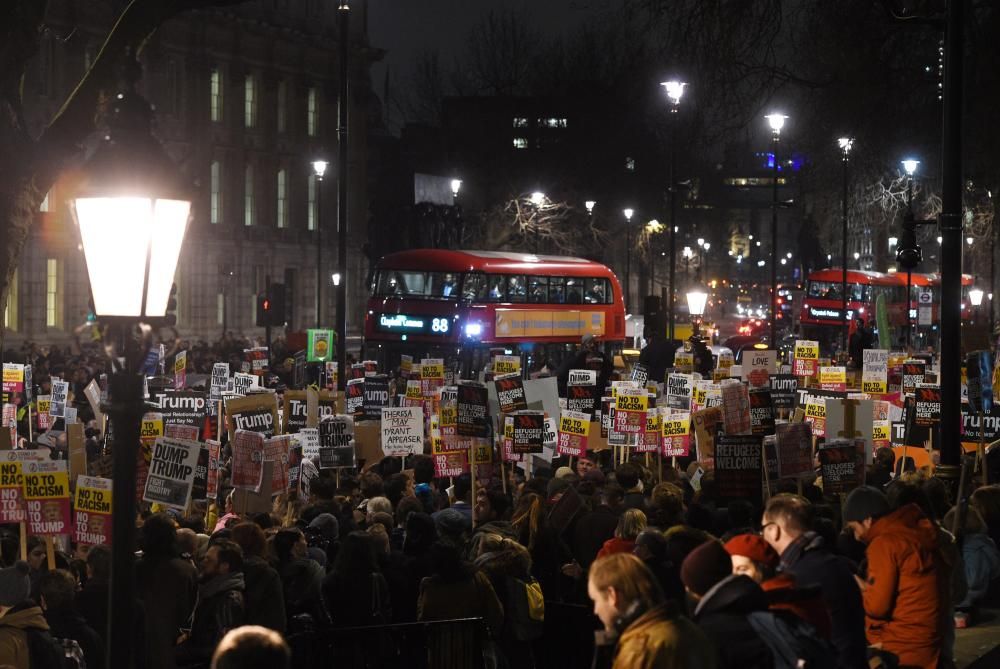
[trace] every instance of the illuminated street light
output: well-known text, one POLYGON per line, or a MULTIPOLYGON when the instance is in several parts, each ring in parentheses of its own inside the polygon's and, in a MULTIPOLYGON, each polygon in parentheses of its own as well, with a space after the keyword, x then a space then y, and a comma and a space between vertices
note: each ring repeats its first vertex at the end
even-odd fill
POLYGON ((982 303, 984 295, 984 291, 977 288, 975 288, 969 291, 969 297, 971 305, 975 307, 979 307, 982 303))
POLYGON ((676 80, 669 80, 660 84, 665 88, 666 93, 672 104, 675 108, 680 102, 687 84, 676 80))
POLYGON ((585 203, 585 207, 587 211, 588 215, 592 215, 594 207, 596 206, 596 200, 586 200, 585 203))
POLYGON ((530 197, 530 201, 534 206, 538 207, 543 205, 546 199, 545 193, 538 191, 534 191, 530 197))
POLYGON ((462 179, 452 179, 450 183, 453 196, 453 198, 457 198, 462 184, 462 179))
POLYGON ((910 159, 905 159, 901 161, 901 162, 907 175, 911 177, 914 175, 920 163, 920 160, 910 159))

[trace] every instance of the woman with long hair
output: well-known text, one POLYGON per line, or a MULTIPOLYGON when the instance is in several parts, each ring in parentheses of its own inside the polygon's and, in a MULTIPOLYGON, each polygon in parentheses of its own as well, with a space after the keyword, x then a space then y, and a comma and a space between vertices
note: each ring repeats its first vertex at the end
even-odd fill
POLYGON ((547 512, 542 497, 535 493, 521 494, 511 519, 511 525, 520 544, 528 549, 533 563, 532 574, 539 581, 547 599, 561 600, 564 591, 563 574, 571 574, 580 568, 574 563, 571 551, 556 531, 547 522, 547 512))

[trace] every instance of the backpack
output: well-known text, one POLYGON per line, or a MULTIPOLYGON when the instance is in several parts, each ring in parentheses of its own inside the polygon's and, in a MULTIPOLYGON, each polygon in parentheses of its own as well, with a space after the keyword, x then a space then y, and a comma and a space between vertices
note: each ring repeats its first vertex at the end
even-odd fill
POLYGON ((520 641, 531 641, 541 637, 544 630, 545 603, 540 583, 533 578, 528 581, 513 577, 509 577, 506 582, 507 598, 507 608, 505 612, 514 638, 520 641))
POLYGON ((775 669, 832 669, 836 667, 837 651, 831 643, 821 637, 814 627, 795 615, 783 612, 765 611, 754 611, 747 616, 749 623, 772 652, 775 669))
POLYGON ((33 628, 26 628, 25 630, 29 654, 29 669, 85 669, 82 651, 76 641, 55 639, 47 630, 33 628))

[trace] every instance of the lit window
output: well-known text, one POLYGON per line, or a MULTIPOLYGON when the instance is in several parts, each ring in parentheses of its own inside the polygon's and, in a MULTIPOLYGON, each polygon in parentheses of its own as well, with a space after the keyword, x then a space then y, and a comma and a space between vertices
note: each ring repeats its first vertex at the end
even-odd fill
POLYGON ((221 72, 216 68, 212 68, 210 75, 210 102, 211 120, 219 123, 222 119, 223 93, 222 89, 221 72))
POLYGON ((548 128, 567 128, 567 119, 563 118, 541 118, 536 120, 539 127, 548 128))
POLYGON ((308 136, 313 137, 317 135, 318 121, 318 108, 317 91, 315 87, 309 87, 307 97, 307 132, 308 136))
POLYGON ((513 117, 513 128, 524 128, 528 127, 528 119, 523 117, 513 117))
POLYGON ((526 149, 528 146, 528 140, 523 137, 515 137, 513 140, 513 147, 516 149, 526 149))
POLYGON ((625 162, 625 169, 630 172, 635 172, 635 159, 631 157, 626 157, 625 162))
POLYGON ((47 192, 42 202, 39 207, 39 212, 46 213, 50 211, 50 192, 47 192))
POLYGON ((212 161, 210 168, 210 224, 217 224, 221 222, 221 207, 222 203, 221 182, 221 164, 217 161, 212 161))
POLYGON ((276 220, 278 229, 287 227, 288 206, 287 195, 287 171, 281 168, 277 173, 277 192, 276 197, 277 205, 276 220))
POLYGON ((308 185, 307 227, 308 230, 315 230, 317 217, 317 181, 314 174, 309 176, 308 185))
POLYGON ((255 126, 256 118, 256 106, 255 83, 254 75, 247 75, 245 78, 245 127, 252 128, 255 126))
POLYGON ((47 263, 46 298, 46 323, 47 327, 61 327, 61 315, 62 307, 61 303, 60 276, 60 263, 58 259, 48 258, 47 263))
POLYGON ((277 131, 282 133, 286 131, 286 119, 287 109, 286 105, 287 91, 287 83, 283 80, 278 82, 277 93, 277 131))
POLYGON ((244 210, 244 225, 248 227, 254 225, 254 188, 253 169, 252 165, 247 165, 245 172, 245 187, 244 210))
POLYGON ((225 315, 225 295, 222 291, 217 294, 217 325, 224 325, 225 315))
POLYGON ((8 287, 8 294, 4 312, 4 327, 9 330, 13 331, 17 331, 18 327, 18 272, 16 268, 8 287))

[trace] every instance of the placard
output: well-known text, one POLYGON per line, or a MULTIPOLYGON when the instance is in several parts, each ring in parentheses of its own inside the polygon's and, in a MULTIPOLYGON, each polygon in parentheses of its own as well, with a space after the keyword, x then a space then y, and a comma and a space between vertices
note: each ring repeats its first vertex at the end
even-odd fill
POLYGON ((669 457, 686 457, 690 450, 690 414, 676 413, 668 416, 663 416, 662 423, 663 455, 669 457))
POLYGON ((914 418, 915 424, 921 427, 932 427, 940 422, 941 410, 941 392, 940 387, 934 386, 920 385, 915 390, 915 411, 914 418))
POLYGON ((176 353, 174 364, 174 388, 179 390, 186 387, 187 350, 176 353))
POLYGON ((501 413, 511 413, 517 411, 526 410, 528 406, 525 394, 523 381, 520 376, 511 375, 495 378, 494 383, 501 413))
POLYGON ((384 375, 373 375, 364 378, 363 389, 363 407, 364 419, 369 420, 379 420, 382 415, 382 409, 390 405, 389 398, 389 386, 388 377, 384 375))
POLYGON ((65 381, 58 380, 53 380, 51 384, 51 394, 50 415, 54 418, 64 418, 68 399, 69 383, 65 381))
POLYGON ((2 392, 11 394, 23 392, 24 387, 24 379, 25 367, 23 364, 9 363, 4 362, 2 368, 2 392))
POLYGON ((925 365, 924 361, 916 360, 906 360, 902 365, 902 375, 901 380, 903 394, 913 394, 917 386, 923 384, 925 379, 925 365))
MULTIPOLYGON (((283 408, 282 417, 284 434, 294 434, 307 427, 308 421, 308 413, 307 392, 303 390, 287 390, 283 396, 283 408)), ((318 394, 317 419, 321 422, 324 418, 336 414, 336 397, 331 391, 321 390, 318 394)))
POLYGON ((864 349, 863 354, 862 392, 873 394, 886 394, 888 390, 888 373, 889 351, 884 349, 864 349))
POLYGON ((307 360, 310 362, 324 362, 334 357, 335 341, 335 336, 333 330, 323 329, 307 329, 307 360))
MULTIPOLYGON (((301 428, 295 436, 302 449, 304 459, 314 459, 319 457, 319 452, 321 445, 318 428, 301 428)), ((353 439, 353 419, 351 419, 352 426, 351 430, 353 439)), ((344 416, 344 418, 352 418, 349 416, 344 416)))
POLYGON ((747 386, 735 379, 726 379, 721 383, 722 395, 723 423, 726 434, 750 434, 751 428, 750 407, 747 386))
POLYGON ((775 420, 770 391, 766 387, 750 389, 748 395, 751 433, 757 435, 772 435, 775 431, 775 420))
POLYGON ((54 536, 71 534, 70 492, 66 461, 38 460, 22 461, 23 480, 28 534, 39 536, 54 536))
POLYGON ((43 453, 35 450, 0 450, 0 523, 21 523, 27 520, 24 494, 23 466, 26 461, 43 461, 43 453))
POLYGON ((208 440, 204 446, 208 452, 208 463, 206 489, 206 499, 213 500, 217 499, 219 487, 219 459, 221 447, 221 443, 214 440, 208 440))
POLYGON ((723 499, 747 499, 755 502, 762 498, 762 460, 763 456, 762 437, 753 435, 719 435, 715 442, 714 464, 716 485, 719 497, 723 499))
POLYGON ((381 444, 383 452, 386 456, 405 456, 423 452, 424 428, 422 411, 415 407, 404 407, 400 408, 382 407, 381 412, 381 444))
POLYGON ((164 425, 178 425, 196 428, 199 432, 204 425, 208 407, 208 401, 204 392, 191 390, 178 391, 170 390, 154 396, 151 400, 157 404, 163 417, 164 425))
POLYGON ((356 451, 355 436, 355 426, 353 418, 348 415, 334 415, 321 421, 317 430, 303 429, 298 433, 305 458, 310 459, 318 457, 321 469, 331 469, 345 467, 353 467, 353 464, 330 464, 334 463, 355 462, 354 456, 347 456, 347 450, 356 451), (315 432, 315 444, 313 438, 315 432))
POLYGON ((665 392, 666 398, 666 404, 668 408, 685 411, 690 411, 694 380, 691 374, 670 373, 667 377, 667 383, 665 392))
POLYGON ((253 394, 246 397, 229 398, 225 402, 225 411, 231 439, 236 431, 251 431, 260 433, 267 439, 278 433, 278 424, 277 399, 274 393, 267 392, 253 394))
POLYGON ((715 406, 691 413, 691 419, 694 425, 695 431, 698 461, 710 467, 715 453, 715 442, 718 431, 722 428, 723 414, 721 407, 715 406))
POLYGON ((493 371, 495 376, 499 376, 511 374, 515 374, 520 375, 521 371, 521 361, 519 356, 505 355, 498 355, 493 357, 493 371))
POLYGON ((818 341, 808 340, 796 340, 793 355, 793 375, 799 377, 807 377, 816 375, 819 364, 819 345, 818 341))
POLYGON ((824 493, 833 494, 845 494, 864 484, 865 476, 864 457, 864 442, 838 439, 826 443, 816 452, 820 462, 821 475, 824 493))
POLYGON ((489 426, 487 418, 488 391, 484 385, 472 383, 462 383, 457 386, 457 423, 456 428, 458 436, 489 438, 489 426))
POLYGON ((545 428, 544 413, 540 411, 521 411, 508 415, 505 419, 505 425, 512 425, 513 432, 512 441, 513 452, 521 454, 530 453, 541 453, 543 449, 545 428))
POLYGON ((265 434, 244 430, 237 430, 232 439, 232 462, 231 483, 233 487, 260 493, 263 471, 265 434))
POLYGON ((811 425, 805 421, 798 423, 782 423, 775 426, 775 440, 779 471, 779 478, 794 478, 804 473, 812 471, 812 436, 811 425))
POLYGON ((250 365, 250 373, 261 377, 269 368, 269 349, 266 347, 254 347, 252 348, 243 350, 244 358, 250 365))
POLYGON ((644 431, 637 437, 634 446, 635 452, 645 453, 652 452, 660 452, 662 441, 662 418, 659 409, 653 406, 646 411, 645 427, 644 431))
POLYGON ((426 358, 421 360, 421 379, 423 391, 425 396, 429 396, 438 388, 444 385, 445 372, 443 359, 437 358, 426 358))
POLYGON ((356 449, 352 446, 342 447, 320 448, 319 453, 319 469, 322 470, 355 468, 357 463, 356 458, 356 449))
POLYGON ((591 421, 589 413, 567 410, 560 413, 557 453, 561 455, 578 456, 585 455, 588 441, 591 421))
POLYGON ((820 368, 820 375, 819 377, 821 389, 836 391, 846 391, 847 386, 846 371, 846 367, 840 366, 826 366, 820 368))
POLYGON ((74 507, 74 538, 77 543, 88 545, 110 545, 112 528, 112 483, 110 479, 85 476, 79 476, 76 483, 74 507))
POLYGON ((222 363, 214 363, 211 374, 209 399, 214 402, 220 401, 227 390, 229 381, 229 364, 224 362, 222 363))
POLYGON ((744 352, 743 361, 741 366, 742 378, 753 388, 768 387, 770 375, 777 373, 777 351, 772 349, 751 349, 744 352))
POLYGON ((771 394, 772 404, 775 410, 790 410, 795 408, 798 386, 798 378, 790 374, 778 374, 769 376, 769 383, 771 394))
POLYGON ((157 503, 182 510, 186 509, 190 499, 197 464, 201 447, 199 443, 187 440, 159 437, 155 441, 143 498, 146 502, 157 503))
POLYGON ((619 391, 615 398, 614 431, 625 434, 639 434, 645 431, 646 412, 648 408, 648 394, 644 391, 631 391, 623 392, 619 391))
POLYGON ((632 366, 631 380, 644 388, 649 380, 649 370, 647 366, 641 362, 637 362, 632 366))
POLYGON ((674 368, 677 373, 692 373, 694 365, 694 357, 693 352, 684 350, 677 350, 675 354, 674 363, 674 368))
POLYGON ((272 472, 271 487, 272 495, 281 493, 289 487, 289 453, 292 437, 288 435, 278 435, 265 440, 264 447, 264 461, 273 463, 272 472))
POLYGON ((346 384, 345 412, 353 417, 357 420, 361 420, 365 418, 364 407, 364 389, 365 379, 363 377, 349 379, 346 384))

